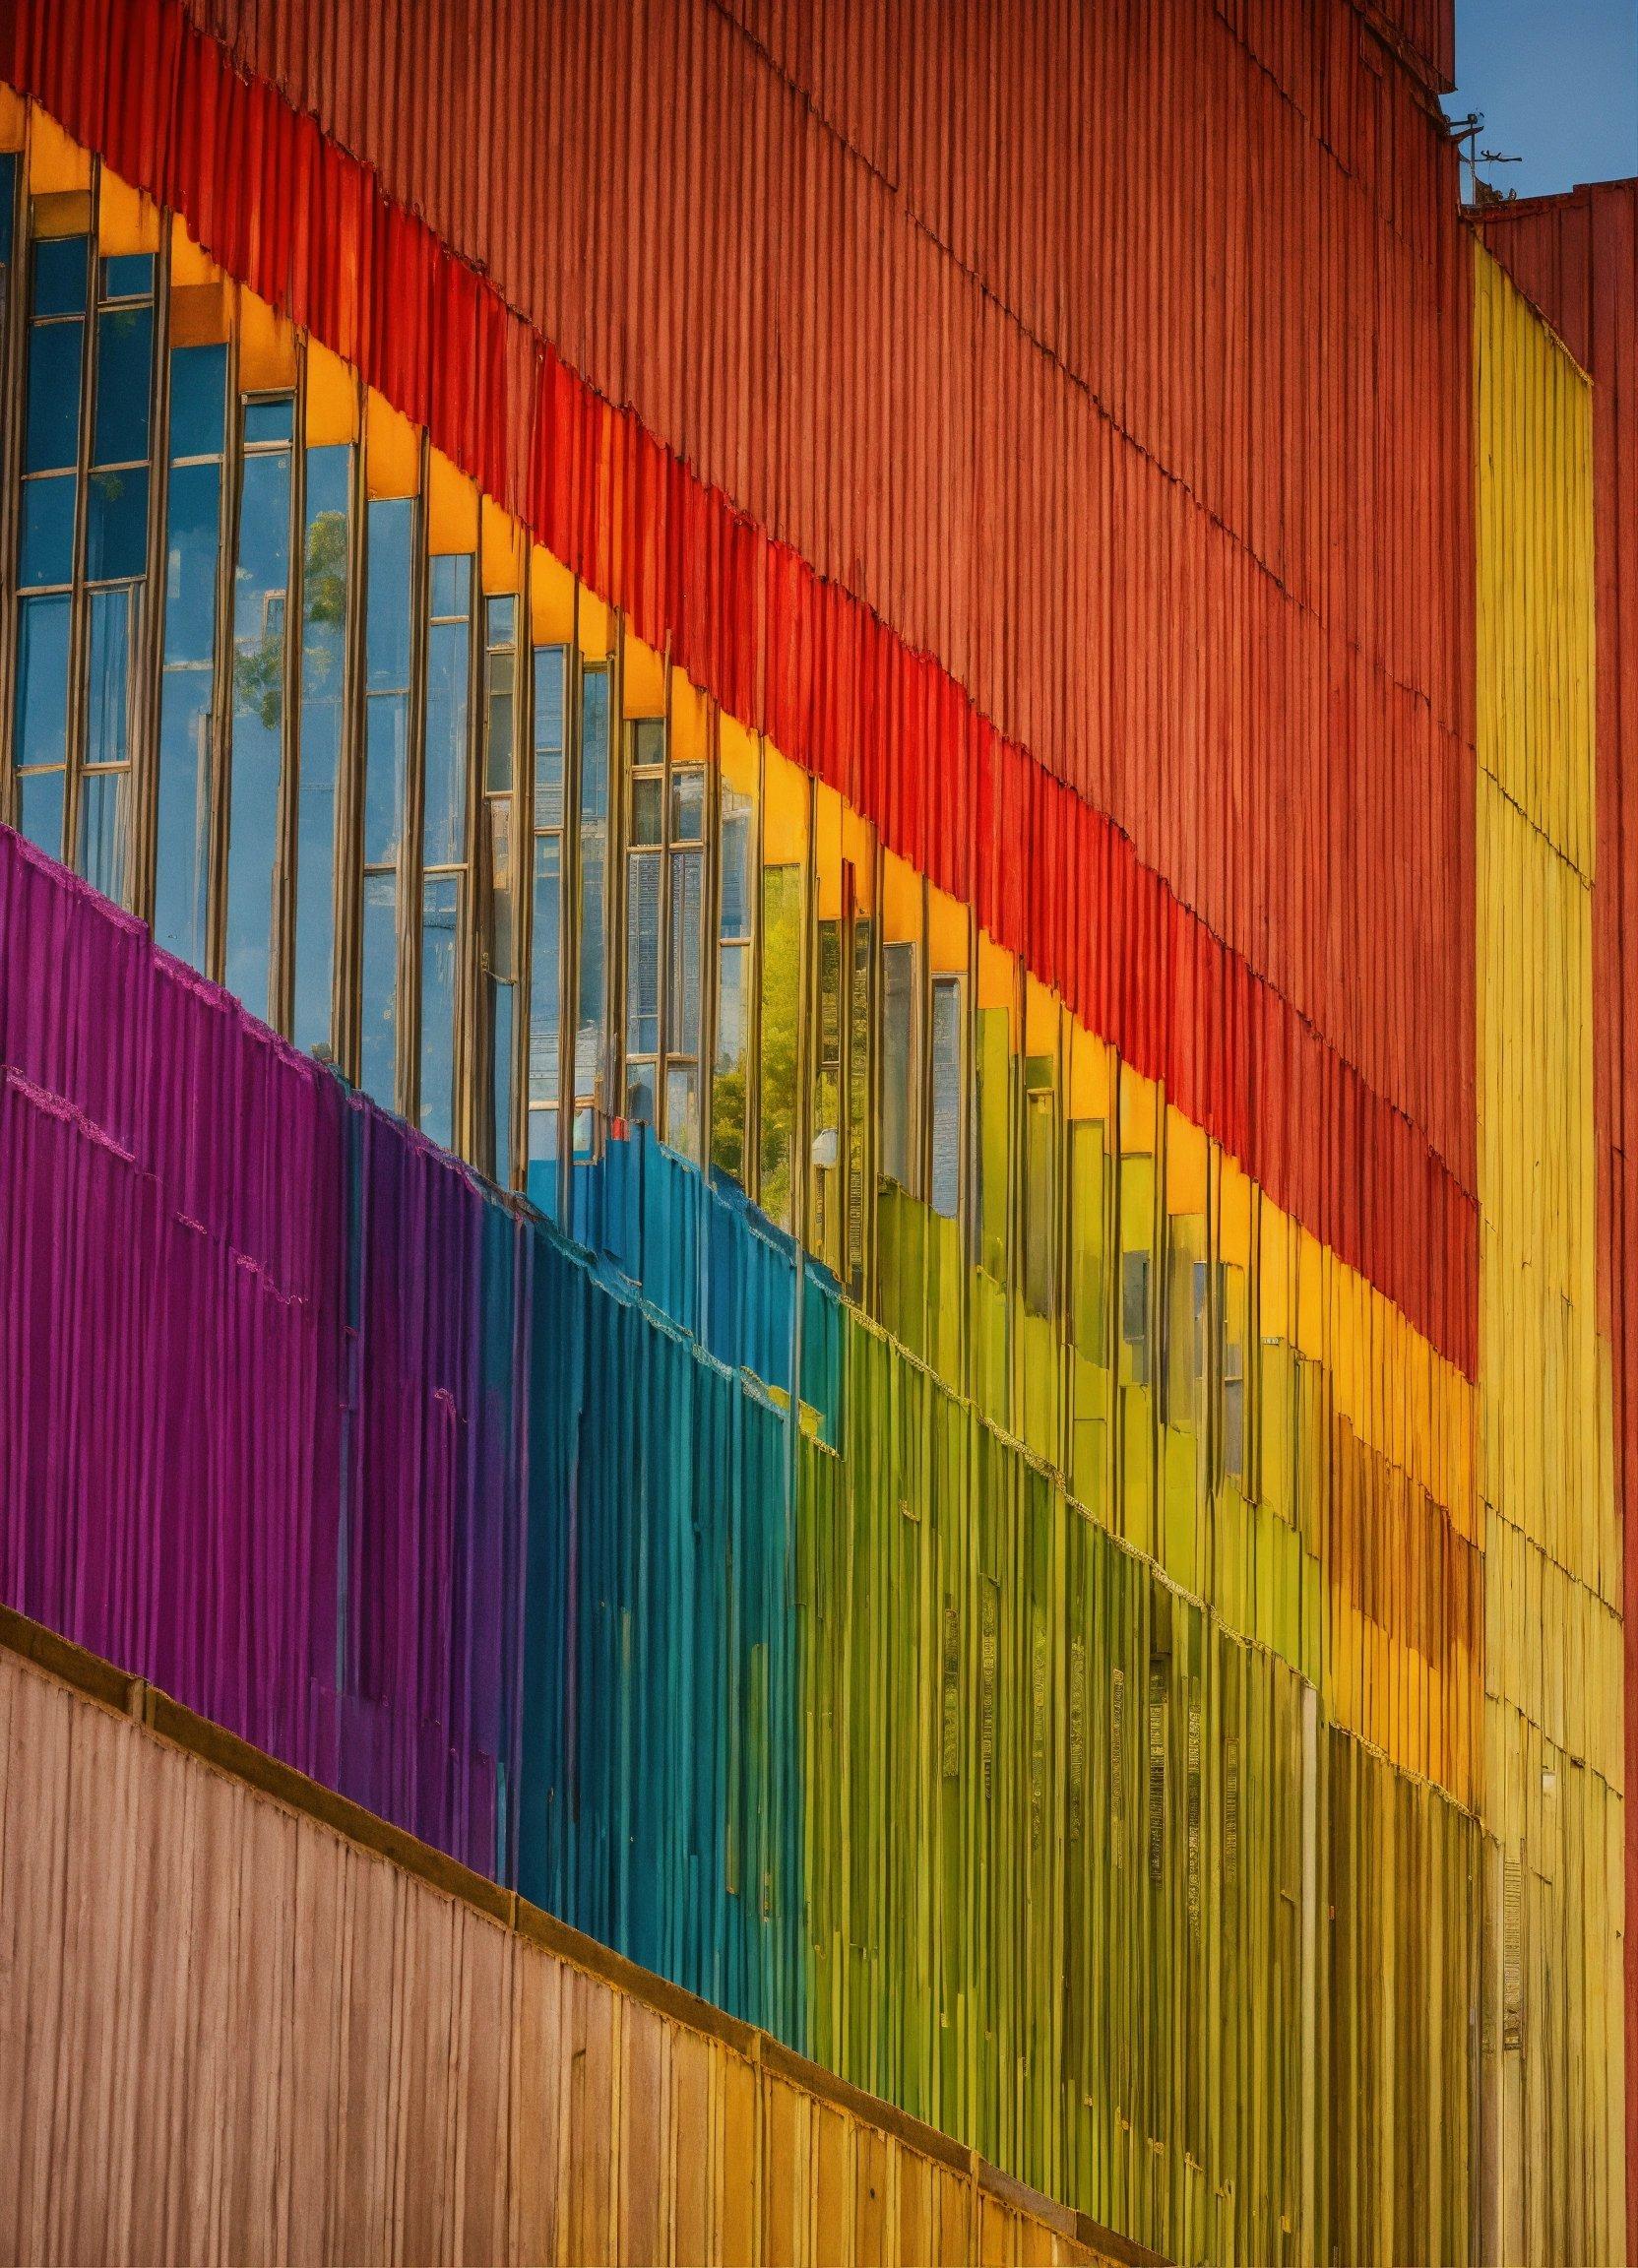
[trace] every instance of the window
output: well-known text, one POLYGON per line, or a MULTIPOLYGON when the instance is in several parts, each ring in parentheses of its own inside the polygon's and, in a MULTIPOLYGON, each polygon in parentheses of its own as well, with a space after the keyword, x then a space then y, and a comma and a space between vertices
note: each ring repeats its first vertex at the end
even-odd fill
POLYGON ((430 569, 422 848, 419 1122, 424 1133, 444 1147, 453 1147, 457 1134, 462 965, 461 948, 467 897, 467 812, 472 615, 473 558, 466 553, 432 557, 430 569))
POLYGON ((365 757, 363 819, 359 1084, 388 1108, 396 1105, 398 1039, 398 923, 404 841, 411 674, 411 592, 416 531, 416 502, 409 497, 372 499, 367 507, 365 757))
POLYGON ((961 1202, 963 1149, 965 1138, 963 1103, 963 980, 955 975, 935 977, 932 988, 931 1100, 931 1200, 934 1213, 947 1220, 957 1219, 961 1202))
POLYGON ((779 1227, 790 1228, 797 1101, 798 1022, 802 945, 802 869, 792 863, 765 866, 762 878, 763 958, 762 962, 759 1199, 764 1211, 779 1227))
POLYGON ((483 953, 486 1017, 488 1124, 483 1162, 501 1187, 513 1181, 518 914, 515 844, 517 654, 518 598, 502 593, 484 600, 484 768, 482 854, 486 915, 483 953))
POLYGON ((1150 1280, 1150 1255, 1148 1250, 1128 1250, 1122 1252, 1121 1300, 1122 1339, 1126 1357, 1122 1372, 1130 1383, 1148 1385, 1150 1377, 1149 1290, 1150 1280))
POLYGON ((527 1186, 531 1198, 546 1216, 556 1219, 559 1207, 559 1101, 561 1077, 564 833, 566 794, 568 648, 556 644, 535 650, 533 666, 535 784, 529 1047, 527 1186))
POLYGON ((628 781, 626 905, 626 1114, 635 1122, 658 1125, 657 1065, 661 1047, 662 936, 665 795, 665 725, 661 720, 644 720, 627 724, 628 781))
POLYGON ((592 1158, 599 1147, 598 1117, 607 1110, 607 906, 611 710, 609 669, 601 665, 585 668, 582 681, 580 749, 578 994, 576 1011, 574 1150, 577 1158, 592 1158))
POLYGON ((723 777, 720 787, 719 846, 718 994, 712 1103, 712 1164, 744 1187, 747 1179, 746 1135, 752 1006, 751 974, 756 871, 756 798, 747 786, 723 777))
POLYGON ((352 449, 344 443, 306 449, 301 596, 302 617, 295 867, 293 1036, 298 1046, 334 1053, 333 1005, 336 917, 338 793, 344 739, 346 621, 348 600, 352 449))
POLYGON ((626 1113, 633 1121, 652 1125, 669 1145, 691 1159, 699 1155, 706 782, 703 763, 677 761, 665 721, 650 718, 627 724, 626 982, 626 1113))
POLYGON ((167 488, 155 891, 155 936, 160 945, 203 972, 207 961, 212 805, 212 751, 227 352, 224 345, 189 345, 170 352, 170 463, 167 488))
POLYGON ((141 599, 147 571, 154 325, 154 263, 150 256, 116 256, 99 261, 92 451, 87 486, 83 572, 88 591, 86 739, 77 817, 77 868, 102 894, 124 903, 130 896, 131 757, 135 661, 140 650, 141 599))
POLYGON ((919 1181, 920 1027, 916 947, 911 942, 891 942, 883 947, 883 996, 882 1172, 906 1191, 916 1192, 919 1181))
POLYGON ((665 1073, 663 1135, 668 1145, 691 1160, 700 1156, 702 1011, 702 971, 705 872, 706 782, 704 765, 671 762, 667 801, 667 985, 664 1032, 665 1073))
POLYGON ((32 249, 19 534, 19 620, 15 739, 21 831, 54 857, 64 856, 71 716, 70 684, 82 411, 91 254, 89 233, 37 236, 32 249))
POLYGON ((1051 1059, 1031 1056, 1025 1067, 1025 1138, 1023 1187, 1023 1291, 1026 1309, 1038 1317, 1055 1317, 1057 1310, 1058 1176, 1057 1145, 1058 1123, 1057 1099, 1051 1059))
POLYGON ((225 982, 256 1014, 280 1021, 272 987, 280 851, 280 804, 288 660, 286 638, 292 497, 293 394, 244 399, 240 407, 242 461, 234 567, 233 676, 227 822, 225 982))

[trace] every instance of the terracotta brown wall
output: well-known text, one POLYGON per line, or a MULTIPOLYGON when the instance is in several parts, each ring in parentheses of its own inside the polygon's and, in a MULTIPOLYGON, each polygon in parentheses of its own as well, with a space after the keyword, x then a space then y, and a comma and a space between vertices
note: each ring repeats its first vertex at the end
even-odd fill
POLYGON ((969 2155, 817 2074, 755 2035, 587 1945, 587 1969, 565 1952, 571 1934, 526 1910, 517 1928, 476 1901, 507 1906, 507 1896, 403 1839, 410 1868, 338 1831, 337 1817, 391 1847, 388 1831, 99 1664, 9 1615, 0 1636, 0 2256, 14 2260, 811 2261, 1138 2262, 1150 2257, 982 2171, 969 2155), (10 1650, 20 1642, 67 1668, 62 1677, 10 1650))
MULTIPOLYGON (((1581 187, 1565 197, 1520 203, 1482 214, 1479 224, 1486 242, 1593 376, 1597 612, 1597 835, 1594 900, 1595 1054, 1601 1333, 1607 1348, 1618 1497, 1624 1527, 1638 1487, 1638 978, 1631 968, 1638 911, 1638 181, 1581 187)), ((1638 1561, 1628 1531, 1625 1570, 1629 1671, 1626 1683, 1626 1753, 1638 1756, 1638 1685, 1632 1649, 1638 1625, 1638 1561)), ((1626 2020, 1629 2158, 1638 2150, 1638 1975, 1629 1935, 1626 2020)), ((1628 1904, 1638 1892, 1638 1820, 1626 1820, 1628 1904)), ((1629 2200, 1629 2252, 1638 2257, 1638 2184, 1629 2200)))

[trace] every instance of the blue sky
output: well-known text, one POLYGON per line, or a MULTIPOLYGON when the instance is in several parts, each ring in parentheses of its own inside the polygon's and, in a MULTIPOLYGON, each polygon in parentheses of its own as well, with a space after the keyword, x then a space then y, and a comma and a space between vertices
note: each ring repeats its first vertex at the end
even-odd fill
POLYGON ((1445 100, 1450 114, 1484 113, 1480 146, 1521 158, 1520 164, 1480 165, 1480 173, 1496 187, 1526 196, 1564 191, 1578 182, 1638 174, 1638 0, 1457 0, 1457 93, 1445 100))

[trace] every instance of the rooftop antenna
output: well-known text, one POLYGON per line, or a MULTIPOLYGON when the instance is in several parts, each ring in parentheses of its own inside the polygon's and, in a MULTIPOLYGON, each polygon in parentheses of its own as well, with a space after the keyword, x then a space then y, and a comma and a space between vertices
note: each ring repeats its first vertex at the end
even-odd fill
POLYGON ((1515 201, 1516 191, 1501 191, 1491 183, 1480 178, 1477 171, 1477 164, 1494 165, 1517 164, 1522 163, 1522 158, 1515 155, 1507 155, 1494 150, 1485 149, 1479 152, 1474 173, 1474 186, 1473 203, 1477 206, 1491 205, 1515 201))

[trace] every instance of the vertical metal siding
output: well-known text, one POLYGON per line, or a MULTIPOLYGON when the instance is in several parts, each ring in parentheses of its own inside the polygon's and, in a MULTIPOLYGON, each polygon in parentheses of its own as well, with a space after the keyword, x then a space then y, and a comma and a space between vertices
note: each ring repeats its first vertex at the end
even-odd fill
MULTIPOLYGON (((1632 763, 1638 740, 1638 182, 1620 182, 1578 189, 1569 195, 1482 212, 1476 220, 1485 242, 1593 376, 1597 617, 1596 876, 1594 894, 1594 1080, 1597 1158, 1599 1320, 1613 1439, 1616 1499, 1627 1540, 1623 1600, 1629 1636, 1624 1704, 1626 1753, 1638 1754, 1638 1677, 1633 1674, 1630 1631, 1638 1625, 1638 1553, 1631 1548, 1631 1514, 1638 1497, 1638 987, 1632 975, 1633 924, 1638 921, 1638 815, 1634 809, 1632 763)), ((1625 2134, 1628 2164, 1638 2148, 1638 1975, 1629 1938, 1624 2027, 1628 2089, 1625 2134)), ((1624 1830, 1626 1899, 1638 1896, 1638 1823, 1629 1807, 1624 1830)), ((1628 2184, 1627 2250, 1638 2253, 1638 2184, 1628 2184)))
POLYGON ((1199 916, 1265 976, 1467 1175, 1472 900, 1432 881, 1472 871, 1463 777, 1471 752, 1467 603, 1443 562, 1470 538, 1465 378, 1468 272, 1460 251, 1455 158, 1419 88, 1344 0, 1082 7, 904 0, 872 10, 656 0, 632 7, 387 11, 352 0, 196 0, 192 16, 378 173, 386 190, 482 270, 577 371, 774 537, 948 669, 994 724, 1111 816, 1199 916), (1410 998, 1434 1042, 1407 1043, 1410 998), (539 40, 526 70, 509 64, 530 32, 539 40))
MULTIPOLYGON (((1470 594, 1440 564, 1471 527, 1466 423, 1469 269, 1458 257, 1448 165, 1418 113, 1422 188, 1418 260, 1375 205, 1280 112, 1264 121, 1268 146, 1308 154, 1266 197, 1226 198, 1241 235, 1268 204, 1294 227, 1244 288, 1334 382, 1318 416, 1280 356, 1220 397, 1238 410, 1201 464, 1262 462, 1268 404, 1283 399, 1278 453, 1295 466, 1314 590, 1294 593, 1202 495, 1160 463, 913 221, 898 272, 876 175, 832 181, 812 224, 767 238, 769 183, 734 228, 745 167, 707 197, 643 188, 623 235, 598 247, 603 199, 571 177, 549 220, 585 210, 570 268, 588 278, 590 312, 639 361, 652 332, 724 358, 701 395, 708 417, 732 405, 736 455, 724 497, 582 379, 305 119, 233 77, 167 0, 106 13, 106 0, 76 0, 78 24, 25 10, 14 30, 15 67, 117 161, 187 212, 221 259, 350 355, 494 493, 681 660, 707 688, 839 787, 1110 1038, 1465 1367, 1473 1352, 1471 729, 1470 594), (960 622, 1003 593, 995 630, 1017 673, 1088 672, 1070 712, 1037 704, 1037 753, 1004 738, 959 679, 915 648, 907 608, 886 622, 736 511, 757 472, 804 457, 780 439, 793 366, 751 281, 713 279, 729 237, 760 280, 828 244, 850 296, 828 318, 830 279, 798 272, 791 308, 813 305, 828 352, 859 334, 819 392, 852 405, 828 450, 827 512, 872 511, 905 546, 904 591, 954 554, 946 531, 974 523, 972 573, 940 600, 958 626, 932 650, 961 660, 960 622), (711 206, 699 322, 649 323, 683 232, 664 218, 711 206), (914 455, 946 427, 965 354, 983 450, 941 468, 914 455), (1336 245, 1335 294, 1309 341, 1281 278, 1336 245), (1088 803, 1044 768, 1080 736, 1105 770, 1088 803), (620 318, 612 275, 642 293, 620 318), (923 308, 957 345, 936 351, 923 308), (1378 392, 1397 422, 1384 444, 1378 392)), ((796 163, 816 184, 842 161, 784 82, 749 71, 740 36, 713 16, 700 29, 703 108, 737 85, 743 104, 705 120, 707 156, 751 152, 751 171, 796 163)), ((555 110, 538 146, 561 158, 571 121, 602 117, 593 88, 677 83, 672 51, 603 53, 637 18, 596 11, 577 48, 553 12, 555 110)), ((1133 252, 1133 278, 1198 242, 1182 228, 1133 252)), ((1129 200, 1132 230, 1167 211, 1166 169, 1129 200)), ((1115 49, 1105 95, 1143 62, 1115 49)), ((654 37, 680 38, 673 11, 659 11, 654 37)))
POLYGON ((165 1739, 8 1652, 0 1654, 0 1946, 23 2033, 0 2064, 0 2114, 10 2141, 0 2173, 0 2248, 13 2260, 230 2259, 238 2260, 659 2261, 953 2258, 1135 2264, 1146 2256, 978 2169, 969 2158, 779 2056, 753 2035, 608 1960, 582 1968, 537 1915, 517 1925, 337 1832, 322 1802, 316 1817, 229 1772, 247 1763, 165 1710, 165 1739))

